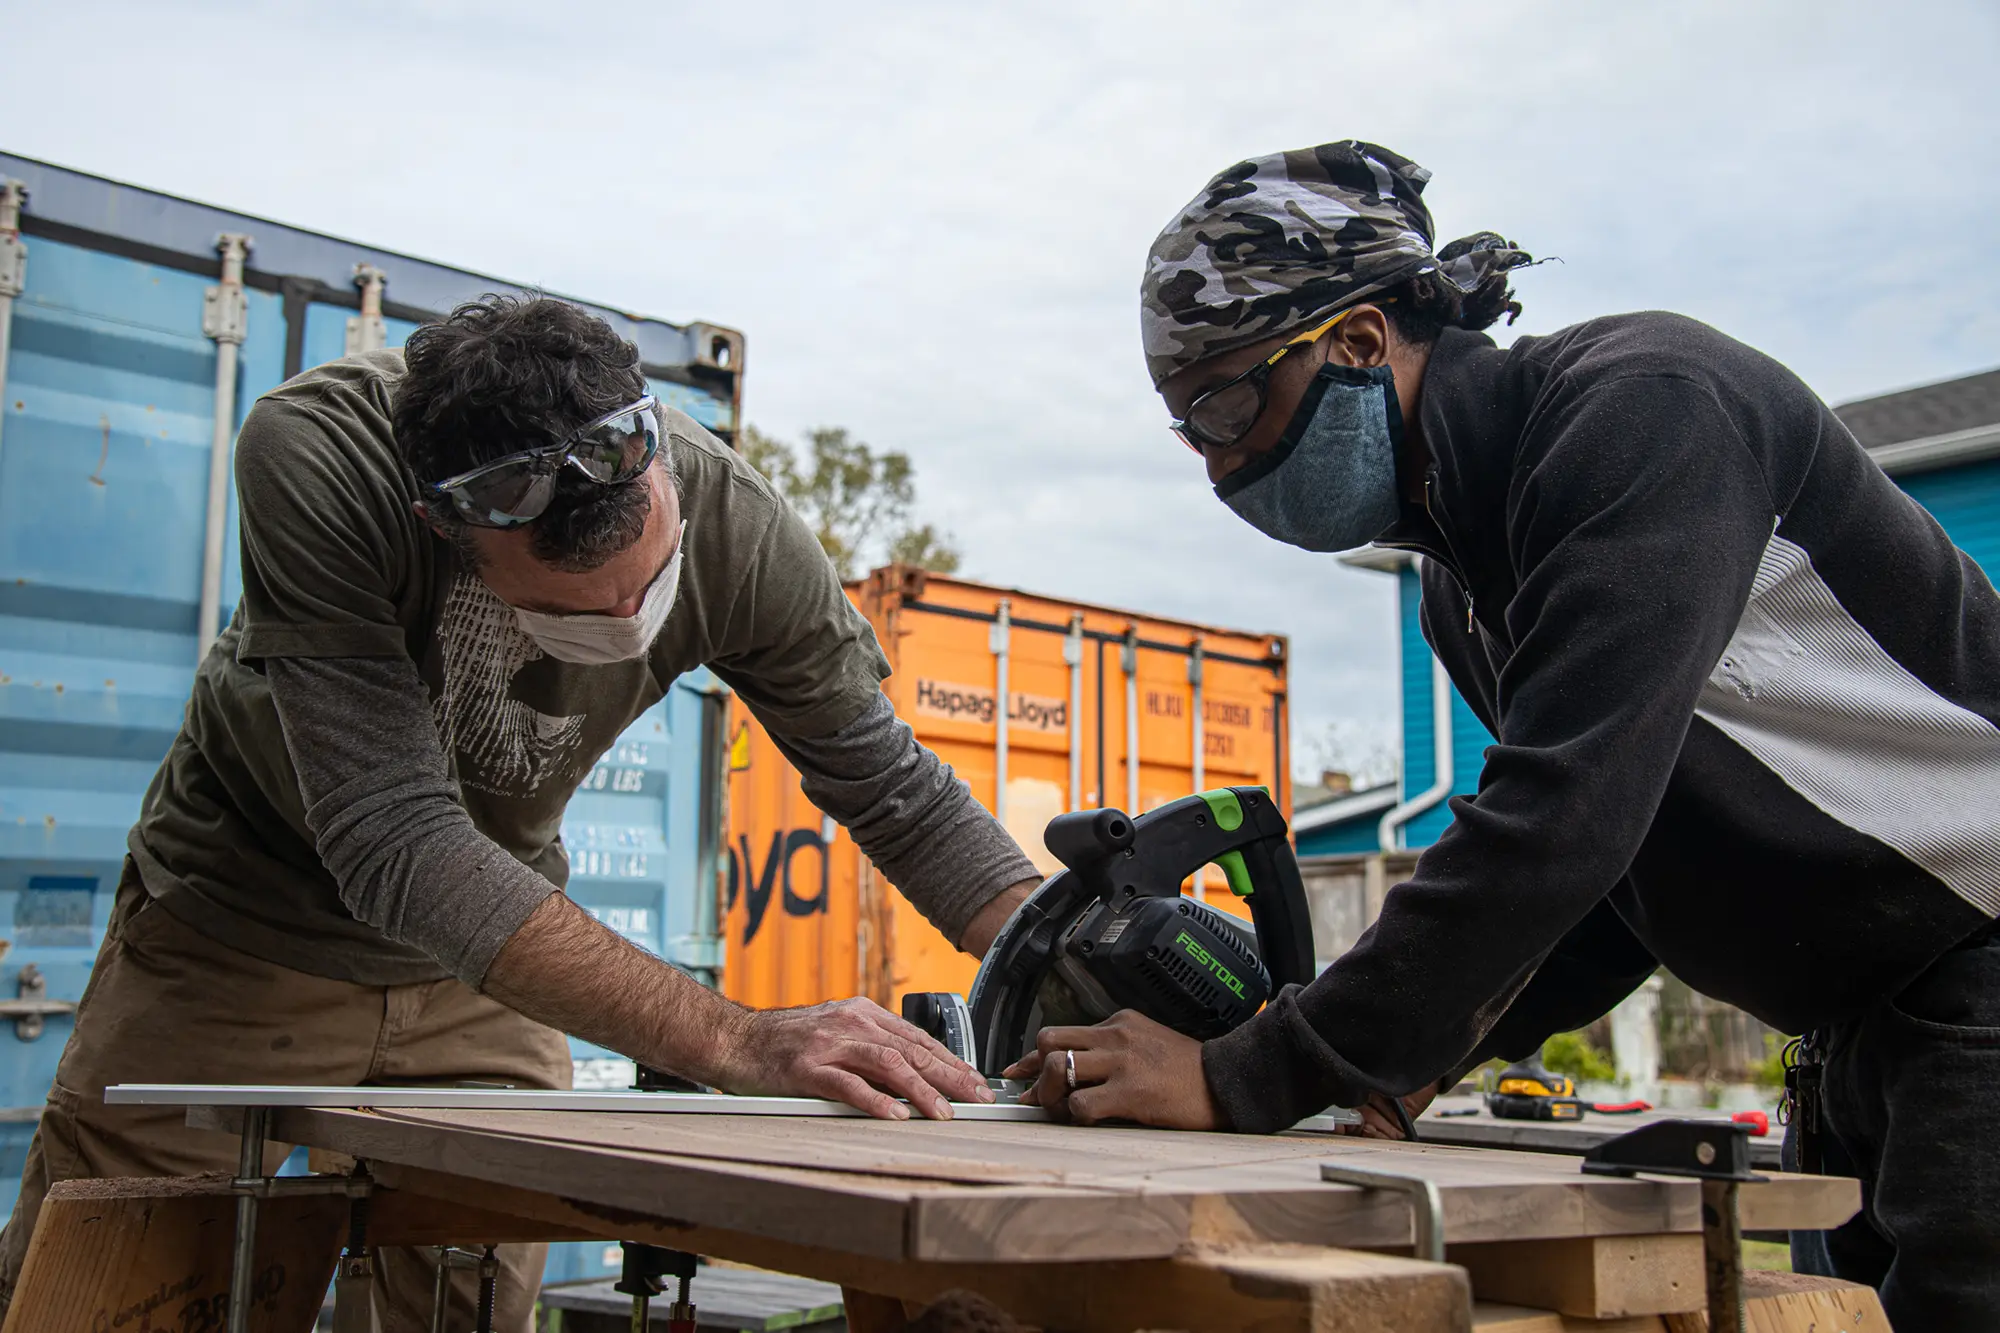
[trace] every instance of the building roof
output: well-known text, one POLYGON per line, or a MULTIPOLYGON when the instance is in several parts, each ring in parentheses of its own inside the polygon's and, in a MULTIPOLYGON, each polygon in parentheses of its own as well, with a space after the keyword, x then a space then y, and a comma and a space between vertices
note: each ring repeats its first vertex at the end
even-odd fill
POLYGON ((1833 410, 1885 470, 1893 474, 1915 472, 2000 456, 2000 369, 1847 403, 1833 410))
POLYGON ((1354 792, 1322 802, 1295 814, 1290 824, 1294 833, 1303 833, 1386 811, 1397 804, 1399 785, 1393 782, 1354 792))

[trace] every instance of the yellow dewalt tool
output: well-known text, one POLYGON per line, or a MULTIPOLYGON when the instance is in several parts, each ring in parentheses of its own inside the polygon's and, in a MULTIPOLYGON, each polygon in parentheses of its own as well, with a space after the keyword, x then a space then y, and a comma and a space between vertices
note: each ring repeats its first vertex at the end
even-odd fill
POLYGON ((1549 1071, 1538 1059, 1531 1058, 1510 1065, 1501 1071, 1495 1088, 1486 1098, 1489 1112, 1497 1118, 1562 1121, 1582 1119, 1587 1104, 1575 1096, 1575 1084, 1569 1077, 1549 1071))

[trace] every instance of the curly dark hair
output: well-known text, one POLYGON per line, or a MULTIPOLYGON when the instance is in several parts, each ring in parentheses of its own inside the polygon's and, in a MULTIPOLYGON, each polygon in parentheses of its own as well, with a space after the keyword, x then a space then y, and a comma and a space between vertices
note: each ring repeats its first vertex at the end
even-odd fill
MULTIPOLYGON (((1523 310, 1510 284, 1509 269, 1533 262, 1523 253, 1518 263, 1490 271, 1475 291, 1467 295, 1434 274, 1418 275, 1370 299, 1381 306, 1403 342, 1421 346, 1433 345, 1447 326, 1479 331, 1490 327, 1506 314, 1509 325, 1523 310)), ((1494 241, 1512 250, 1516 247, 1492 233, 1480 233, 1448 243, 1436 253, 1439 260, 1450 261, 1494 241)))
MULTIPOLYGON (((519 450, 556 443, 578 428, 641 397, 646 391, 636 346, 619 338, 607 323, 570 304, 549 298, 488 295, 412 332, 403 351, 407 370, 391 406, 395 441, 406 465, 420 482, 431 483, 519 450)), ((550 567, 575 571, 594 569, 640 537, 650 508, 649 490, 636 484, 604 488, 564 468, 549 509, 530 525, 535 556, 550 567)), ((432 504, 429 511, 464 557, 477 562, 469 530, 449 504, 432 504)))

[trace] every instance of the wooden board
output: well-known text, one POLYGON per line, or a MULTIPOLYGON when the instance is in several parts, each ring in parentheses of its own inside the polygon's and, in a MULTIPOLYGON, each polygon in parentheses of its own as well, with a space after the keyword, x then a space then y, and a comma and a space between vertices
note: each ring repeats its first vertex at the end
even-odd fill
MULTIPOLYGON (((1444 1195, 1447 1238, 1454 1243, 1699 1231, 1699 1186, 1686 1180, 1623 1180, 1583 1175, 1570 1160, 1539 1155, 1323 1136, 1243 1136, 1027 1124, 703 1117, 699 1122, 535 1111, 389 1111, 292 1109, 275 1112, 274 1137, 356 1156, 548 1191, 617 1213, 734 1230, 860 1254, 955 1263, 1164 1257, 1189 1244, 1317 1243, 1372 1249, 1406 1246, 1411 1236, 1408 1204, 1398 1196, 1320 1182, 1318 1163, 1343 1158, 1435 1180, 1444 1195)), ((1828 1225, 1859 1207, 1855 1182, 1817 1177, 1785 1177, 1745 1188, 1746 1227, 1828 1225)), ((194 1123, 229 1124, 229 1111, 197 1110, 194 1123)))
MULTIPOLYGON (((55 1184, 44 1202, 6 1320, 5 1333, 103 1333, 107 1330, 220 1330, 225 1324, 237 1200, 223 1177, 178 1180, 76 1180, 55 1184)), ((349 1214, 346 1200, 336 1195, 265 1200, 259 1207, 269 1223, 259 1227, 250 1325, 254 1333, 294 1333, 311 1327, 332 1276, 339 1240, 349 1214)))
POLYGON ((1543 1241, 1515 1241, 1447 1247, 1447 1260, 1467 1268, 1474 1290, 1482 1300, 1508 1302, 1596 1320, 1701 1309, 1705 1298, 1703 1237, 1695 1233, 1651 1236, 1590 1237, 1543 1241))
MULTIPOLYGON (((831 1250, 714 1228, 630 1217, 602 1218, 594 1207, 506 1184, 464 1180, 429 1170, 384 1165, 381 1179, 411 1193, 440 1192, 498 1214, 539 1217, 561 1227, 602 1223, 610 1234, 807 1277, 919 1307, 952 1290, 973 1290, 999 1305, 1024 1324, 1087 1333, 1127 1333, 1135 1327, 1189 1327, 1330 1333, 1454 1333, 1467 1328, 1468 1293, 1463 1269, 1404 1258, 1303 1245, 1191 1246, 1170 1258, 1089 1263, 1060 1261, 985 1263, 900 1261, 831 1250)), ((871 1302, 870 1314, 886 1318, 889 1306, 871 1302)))
MULTIPOLYGON (((1837 1280, 1780 1273, 1747 1272, 1745 1278, 1745 1333, 1892 1333, 1874 1289, 1837 1280)), ((1707 1314, 1700 1312, 1594 1320, 1514 1306, 1482 1303, 1474 1307, 1473 1333, 1707 1333, 1707 1314)))

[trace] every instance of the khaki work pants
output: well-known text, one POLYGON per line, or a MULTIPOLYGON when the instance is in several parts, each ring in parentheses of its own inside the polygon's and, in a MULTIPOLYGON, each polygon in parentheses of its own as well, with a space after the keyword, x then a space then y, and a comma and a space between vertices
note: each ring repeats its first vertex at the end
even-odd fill
MULTIPOLYGON (((25 1164, 20 1199, 0 1238, 0 1320, 5 1317, 43 1198, 54 1182, 77 1178, 186 1175, 236 1170, 238 1139, 185 1126, 185 1108, 103 1105, 104 1087, 119 1082, 335 1085, 476 1080, 550 1089, 570 1086, 571 1062, 564 1038, 454 980, 389 987, 366 986, 305 974, 256 959, 209 940, 148 899, 128 860, 107 932, 25 1164)), ((426 1333, 431 1323, 436 1250, 386 1249, 378 1252, 374 1311, 381 1333, 426 1333)), ((513 1333, 529 1331, 546 1254, 545 1245, 502 1246, 495 1329, 513 1333)), ((475 1274, 455 1273, 451 1328, 470 1328, 474 1315, 475 1274)), ((290 1149, 271 1144, 264 1165, 274 1171, 290 1149)))

